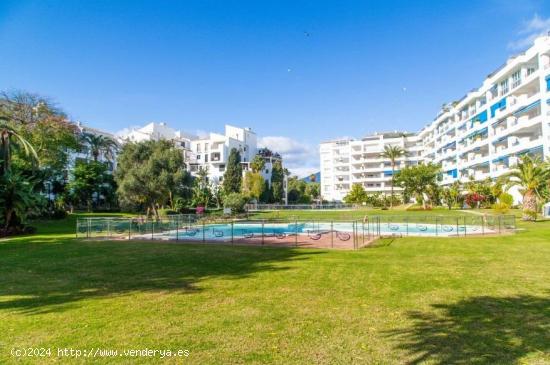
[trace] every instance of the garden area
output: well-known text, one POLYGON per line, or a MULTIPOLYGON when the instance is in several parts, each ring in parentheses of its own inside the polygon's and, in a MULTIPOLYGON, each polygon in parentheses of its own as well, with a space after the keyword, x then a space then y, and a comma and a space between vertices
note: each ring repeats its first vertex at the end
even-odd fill
MULTIPOLYGON (((320 211, 316 210, 245 211, 246 203, 283 204, 285 191, 290 204, 323 204, 318 183, 292 177, 279 160, 274 162, 269 181, 261 175, 265 160, 256 157, 245 171, 238 150, 231 149, 222 184, 213 184, 205 168, 190 174, 179 150, 166 140, 119 144, 112 138, 83 130, 46 99, 26 92, 0 95, 0 332, 0 363, 52 363, 60 360, 57 356, 14 359, 11 350, 24 348, 123 349, 153 349, 188 350, 191 363, 294 363, 311 364, 358 363, 502 364, 550 362, 550 222, 539 220, 538 209, 550 197, 548 163, 525 155, 511 171, 496 181, 472 181, 440 187, 441 167, 430 164, 406 167, 392 174, 392 184, 402 190, 383 195, 368 194, 355 184, 345 200, 356 209, 320 211), (457 236, 466 215, 488 229, 484 215, 503 217, 503 213, 514 215, 515 234, 455 237, 376 237, 367 244, 357 244, 357 223, 364 224, 366 217, 378 217, 378 221, 398 216, 427 228, 426 217, 435 217, 435 234, 440 227, 457 236), (200 220, 249 219, 261 225, 240 233, 246 240, 260 234, 259 245, 212 245, 214 239, 231 233, 232 240, 235 226, 212 227, 208 237, 203 224, 202 239, 184 243, 148 240, 164 218, 199 212, 200 220), (123 217, 131 234, 148 234, 134 239, 76 238, 79 218, 123 217), (352 244, 353 250, 296 247, 299 234, 333 248, 335 238, 352 244), (286 238, 290 244, 276 249, 264 244, 266 221, 295 221, 282 232, 272 225, 267 226, 270 241, 286 238), (325 226, 330 220, 353 222, 353 233, 325 226), (516 186, 523 197, 523 206, 517 206, 506 191, 516 186), (313 228, 297 227, 300 220, 312 221, 313 228)), ((157 363, 159 358, 94 358, 99 363, 157 363)), ((83 358, 67 357, 62 362, 83 363, 83 358)), ((181 363, 181 358, 164 358, 166 363, 181 363)), ((186 226, 185 234, 198 234, 186 226)), ((388 222, 389 230, 400 226, 388 222)))
MULTIPOLYGON (((32 222, 37 228, 37 234, 3 239, 0 245, 0 363, 12 363, 10 349, 14 347, 131 348, 155 348, 188 349, 191 363, 429 363, 434 364, 467 363, 488 364, 545 363, 550 361, 550 268, 550 221, 519 222, 519 231, 513 235, 494 237, 467 237, 459 239, 416 237, 378 240, 372 247, 354 251, 185 244, 80 240, 74 238, 76 219, 85 215, 70 215, 62 220, 32 222)), ((100 363, 154 363, 160 359, 101 358, 93 361, 100 363)), ((28 363, 49 363, 58 360, 54 358, 23 359, 28 363)), ((318 214, 365 214, 365 210, 345 212, 313 212, 318 214)), ((312 212, 301 211, 287 213, 306 217, 312 212)), ((66 358, 64 362, 81 363, 82 359, 66 358)), ((163 359, 167 363, 181 363, 181 359, 163 359)))

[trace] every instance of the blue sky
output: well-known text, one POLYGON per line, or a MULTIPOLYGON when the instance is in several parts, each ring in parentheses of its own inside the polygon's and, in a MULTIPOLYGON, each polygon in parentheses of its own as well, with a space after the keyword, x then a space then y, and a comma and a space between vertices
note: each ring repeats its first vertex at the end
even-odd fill
POLYGON ((442 103, 462 97, 466 91, 479 86, 485 76, 504 62, 506 58, 526 47, 534 35, 550 30, 550 6, 542 0, 418 1, 123 1, 47 1, 1 0, 0 5, 0 89, 22 89, 51 97, 73 118, 95 127, 115 132, 126 127, 159 120, 189 132, 222 130, 225 123, 252 127, 267 145, 278 147, 295 173, 302 175, 318 167, 317 149, 319 141, 346 136, 358 137, 376 131, 399 129, 417 131, 434 117, 442 103))

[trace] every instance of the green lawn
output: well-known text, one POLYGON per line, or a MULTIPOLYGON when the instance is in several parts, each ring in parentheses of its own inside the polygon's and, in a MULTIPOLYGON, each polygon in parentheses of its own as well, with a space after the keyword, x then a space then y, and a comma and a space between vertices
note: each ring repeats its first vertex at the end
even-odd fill
MULTIPOLYGON (((11 348, 36 347, 87 349, 100 347, 111 349, 189 349, 190 357, 163 359, 167 363, 193 363, 366 364, 424 363, 437 364, 479 364, 550 363, 550 222, 519 224, 525 230, 510 236, 466 238, 406 238, 380 242, 373 248, 351 251, 125 242, 90 242, 74 240, 74 216, 63 222, 40 222, 38 235, 0 241, 0 363, 16 363, 10 352, 11 348)), ((159 358, 117 358, 94 359, 94 363, 157 363, 159 358)), ((59 360, 54 352, 51 358, 24 358, 20 363, 52 363, 59 360)), ((73 359, 62 362, 89 363, 89 359, 73 359)))

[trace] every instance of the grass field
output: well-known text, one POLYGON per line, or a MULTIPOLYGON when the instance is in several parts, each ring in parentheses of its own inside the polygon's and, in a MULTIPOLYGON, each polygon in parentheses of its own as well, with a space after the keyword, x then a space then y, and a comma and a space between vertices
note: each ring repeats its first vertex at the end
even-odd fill
MULTIPOLYGON (((74 216, 64 221, 39 223, 38 235, 0 241, 0 363, 52 363, 58 361, 57 348, 90 349, 188 349, 189 358, 164 358, 165 363, 213 363, 384 364, 407 363, 451 364, 550 364, 550 222, 520 223, 521 232, 508 236, 459 238, 407 238, 381 241, 375 247, 356 251, 285 249, 156 243, 89 242, 74 240, 74 216), (13 348, 44 347, 54 350, 51 357, 15 359, 9 352, 13 348)), ((94 359, 93 363, 158 363, 160 358, 117 357, 94 359)), ((65 358, 63 362, 88 363, 90 359, 65 358)))

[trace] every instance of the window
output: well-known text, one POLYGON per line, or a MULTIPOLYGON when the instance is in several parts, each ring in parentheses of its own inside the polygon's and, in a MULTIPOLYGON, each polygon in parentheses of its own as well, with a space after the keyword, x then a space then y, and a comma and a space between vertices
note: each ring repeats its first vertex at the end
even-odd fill
POLYGON ((200 144, 197 144, 196 147, 196 152, 199 153, 201 152, 201 148, 200 144))
POLYGON ((205 154, 205 162, 208 162, 208 156, 209 158, 208 154, 205 154))
POLYGON ((209 144, 207 143, 205 143, 205 152, 208 152, 209 148, 209 144))
POLYGON ((508 84, 508 80, 506 79, 500 83, 500 95, 504 95, 505 94, 509 91, 508 84))
POLYGON ((536 68, 534 67, 531 67, 527 68, 527 76, 531 75, 532 74, 536 71, 536 68))
POLYGON ((521 83, 521 71, 519 70, 512 74, 512 88, 514 88, 520 85, 521 83))
POLYGON ((200 160, 201 159, 201 155, 197 155, 197 160, 200 160))

